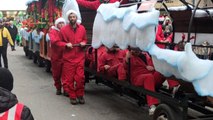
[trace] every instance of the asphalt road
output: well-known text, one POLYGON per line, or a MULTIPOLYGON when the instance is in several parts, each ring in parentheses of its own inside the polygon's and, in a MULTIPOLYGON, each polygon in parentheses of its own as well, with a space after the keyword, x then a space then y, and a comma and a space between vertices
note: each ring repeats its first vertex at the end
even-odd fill
POLYGON ((117 94, 111 89, 106 86, 100 84, 96 85, 93 81, 86 85, 85 91, 85 95, 86 105, 71 105, 69 100, 67 97, 55 95, 55 89, 53 85, 52 77, 50 73, 46 73, 44 68, 39 67, 30 60, 24 56, 23 47, 17 47, 15 51, 12 52, 9 47, 8 50, 9 67, 14 77, 14 88, 12 92, 16 94, 20 102, 21 102, 28 106, 31 110, 35 120, 152 120, 148 115, 147 107, 138 107, 135 100, 130 98, 126 96, 121 96, 117 94))

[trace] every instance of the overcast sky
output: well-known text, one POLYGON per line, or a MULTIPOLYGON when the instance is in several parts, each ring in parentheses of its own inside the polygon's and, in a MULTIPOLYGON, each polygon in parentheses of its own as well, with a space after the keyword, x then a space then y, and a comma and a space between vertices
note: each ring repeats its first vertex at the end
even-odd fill
POLYGON ((26 1, 28 0, 0 0, 0 10, 26 10, 27 6, 26 5, 26 1))

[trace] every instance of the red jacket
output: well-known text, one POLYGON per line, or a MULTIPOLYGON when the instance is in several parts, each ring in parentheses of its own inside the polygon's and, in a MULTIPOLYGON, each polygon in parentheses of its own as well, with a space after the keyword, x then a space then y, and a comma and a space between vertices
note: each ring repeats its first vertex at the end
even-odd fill
MULTIPOLYGON (((173 34, 170 34, 166 39, 164 36, 162 25, 159 24, 157 29, 156 38, 156 42, 162 42, 162 39, 164 41, 165 40, 169 40, 169 43, 173 42, 172 41, 173 34)), ((161 48, 165 48, 165 45, 163 44, 157 44, 157 46, 161 48)))
POLYGON ((140 53, 144 55, 145 55, 144 58, 145 60, 146 58, 146 64, 140 57, 132 55, 130 59, 130 63, 131 67, 130 72, 131 70, 131 78, 134 79, 134 77, 135 77, 141 74, 145 74, 152 73, 152 71, 147 70, 146 66, 153 66, 153 63, 151 57, 146 53, 140 53))
POLYGON ((56 42, 60 40, 60 31, 56 29, 52 28, 51 28, 49 32, 49 34, 51 45, 51 52, 52 50, 51 59, 53 61, 61 61, 63 56, 63 49, 56 44, 56 42))
POLYGON ((116 65, 120 63, 123 63, 124 62, 125 54, 126 51, 120 50, 118 50, 118 51, 114 53, 110 52, 107 52, 102 55, 99 59, 99 70, 103 72, 105 69, 104 70, 104 65, 107 65, 112 66, 116 65))
POLYGON ((65 62, 76 63, 80 62, 85 59, 84 53, 84 49, 81 47, 73 47, 72 49, 66 48, 66 44, 69 43, 73 44, 72 45, 76 44, 80 44, 82 42, 87 43, 86 31, 84 27, 85 26, 79 25, 77 23, 77 27, 75 31, 74 30, 70 24, 67 25, 62 28, 61 27, 60 33, 61 33, 60 37, 61 41, 56 43, 58 44, 57 45, 61 46, 65 48, 63 54, 63 61, 65 62))

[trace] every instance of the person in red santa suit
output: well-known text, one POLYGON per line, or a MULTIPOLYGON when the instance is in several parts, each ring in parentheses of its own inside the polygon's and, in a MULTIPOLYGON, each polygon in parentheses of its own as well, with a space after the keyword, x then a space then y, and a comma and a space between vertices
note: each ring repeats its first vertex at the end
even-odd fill
MULTIPOLYGON (((86 52, 86 59, 85 60, 86 66, 92 69, 96 68, 95 63, 95 49, 93 47, 89 47, 86 52)), ((101 46, 97 49, 97 58, 98 58, 102 57, 100 56, 103 55, 103 53, 107 52, 106 51, 104 46, 103 45, 101 46)), ((97 64, 99 64, 98 61, 97 64)))
POLYGON ((156 42, 161 42, 156 45, 160 48, 164 48, 163 49, 167 47, 165 44, 159 44, 162 43, 171 43, 172 41, 173 34, 172 33, 166 36, 164 36, 164 32, 163 27, 164 17, 160 17, 159 19, 159 23, 157 29, 156 38, 156 42))
MULTIPOLYGON (((81 6, 82 6, 89 9, 93 10, 97 10, 99 6, 103 3, 105 4, 108 3, 113 3, 118 1, 119 3, 119 0, 77 0, 78 5, 81 6)), ((123 4, 128 2, 128 0, 123 0, 122 3, 123 4)))
POLYGON ((77 23, 77 12, 73 10, 69 10, 68 12, 67 10, 66 16, 69 20, 69 24, 65 25, 60 31, 61 41, 57 42, 57 46, 58 45, 64 48, 63 55, 63 60, 62 79, 62 83, 64 91, 68 93, 70 98, 70 102, 74 105, 78 103, 83 104, 85 103, 84 97, 84 63, 85 57, 84 52, 84 48, 87 42, 86 31, 83 25, 77 23))
POLYGON ((106 48, 107 50, 107 52, 102 55, 99 59, 98 62, 99 60, 99 67, 98 67, 100 72, 104 73, 109 76, 115 77, 122 81, 126 80, 126 71, 124 67, 124 61, 125 55, 125 51, 121 50, 118 48, 113 47, 111 48, 106 48))
POLYGON ((51 49, 52 53, 51 56, 52 72, 53 77, 54 81, 54 84, 56 88, 56 95, 61 95, 61 89, 62 87, 61 82, 62 66, 63 60, 62 62, 63 53, 63 49, 56 44, 60 39, 60 30, 65 24, 66 23, 64 19, 62 18, 57 18, 55 22, 55 26, 52 26, 49 32, 50 41, 51 45, 51 49))
MULTIPOLYGON (((165 36, 163 28, 163 24, 165 20, 165 19, 162 15, 162 17, 159 17, 159 24, 157 29, 156 38, 156 42, 167 43, 171 43, 172 41, 173 34, 171 32, 170 34, 165 36)), ((167 81, 170 89, 172 89, 172 94, 175 94, 180 86, 179 82, 171 79, 168 79, 167 81)), ((164 49, 168 48, 170 46, 168 46, 164 44, 157 44, 158 47, 164 49)), ((168 18, 166 19, 167 21, 168 19, 168 18)))
MULTIPOLYGON (((130 61, 130 74, 131 84, 135 86, 142 87, 143 87, 148 90, 155 92, 156 87, 162 84, 165 80, 164 76, 162 75, 154 69, 151 58, 150 57, 147 52, 142 52, 139 50, 131 49, 126 55, 126 65, 128 65, 130 61)), ((152 115, 154 112, 156 108, 156 106, 159 102, 158 103, 158 99, 155 98, 147 95, 147 103, 150 108, 149 109, 149 115, 152 115)))

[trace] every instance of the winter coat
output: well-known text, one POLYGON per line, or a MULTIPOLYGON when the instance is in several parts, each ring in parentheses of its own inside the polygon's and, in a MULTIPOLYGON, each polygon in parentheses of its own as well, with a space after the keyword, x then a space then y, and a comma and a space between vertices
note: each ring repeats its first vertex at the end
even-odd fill
MULTIPOLYGON (((8 110, 17 104, 18 102, 16 95, 5 89, 0 87, 0 113, 6 112, 8 110)), ((24 106, 24 107, 21 114, 21 120, 34 120, 34 119, 29 108, 26 106, 24 106)))

